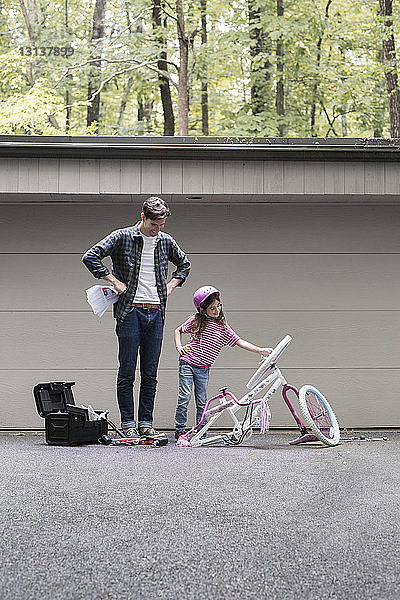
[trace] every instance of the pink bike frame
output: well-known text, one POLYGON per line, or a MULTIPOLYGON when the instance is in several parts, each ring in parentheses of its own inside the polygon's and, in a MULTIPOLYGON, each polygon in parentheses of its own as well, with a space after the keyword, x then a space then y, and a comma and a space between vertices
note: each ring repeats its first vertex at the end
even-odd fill
MULTIPOLYGON (((202 417, 198 424, 194 426, 191 430, 179 438, 179 446, 189 446, 190 444, 189 437, 201 430, 205 423, 205 414, 209 418, 221 412, 226 409, 236 405, 241 406, 247 406, 259 403, 260 399, 243 402, 240 402, 232 392, 228 391, 224 388, 220 393, 208 400, 203 411, 202 417), (214 408, 210 409, 210 404, 217 400, 224 400, 224 402, 217 404, 214 408), (228 397, 232 400, 225 401, 228 397)), ((299 392, 296 387, 285 383, 281 391, 283 399, 297 424, 302 434, 308 432, 307 428, 298 416, 294 408, 287 395, 289 391, 293 391, 298 398, 299 396, 299 392)))
POLYGON ((282 396, 286 404, 294 419, 299 427, 301 432, 307 429, 303 422, 301 421, 292 405, 287 396, 287 391, 293 391, 299 399, 299 391, 296 387, 286 384, 282 387, 282 396))

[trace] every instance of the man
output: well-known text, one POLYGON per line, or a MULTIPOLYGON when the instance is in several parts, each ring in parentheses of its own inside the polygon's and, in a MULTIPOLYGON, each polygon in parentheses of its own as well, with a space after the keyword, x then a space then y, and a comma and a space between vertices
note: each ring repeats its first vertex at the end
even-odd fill
POLYGON ((119 348, 119 367, 117 381, 117 396, 121 417, 121 426, 125 435, 130 438, 139 435, 154 436, 153 421, 154 400, 157 382, 157 373, 163 335, 166 302, 167 298, 176 287, 182 285, 189 273, 190 263, 186 255, 171 236, 163 232, 166 221, 170 213, 167 203, 158 197, 150 197, 143 204, 140 221, 134 226, 114 231, 87 251, 81 259, 95 277, 104 279, 112 285, 121 297, 114 305, 114 312, 119 348), (134 412, 133 387, 138 351, 140 355, 140 390, 138 406, 138 432, 134 412), (170 260, 177 268, 167 284, 168 264, 170 260), (106 255, 112 258, 113 272, 103 265, 102 260, 106 255))

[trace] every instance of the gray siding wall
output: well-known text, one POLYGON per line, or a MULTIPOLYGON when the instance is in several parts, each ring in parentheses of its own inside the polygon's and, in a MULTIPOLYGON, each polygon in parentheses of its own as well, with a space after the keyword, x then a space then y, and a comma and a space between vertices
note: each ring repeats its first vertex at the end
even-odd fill
POLYGON ((286 194, 307 199, 323 195, 326 199, 346 196, 372 198, 386 196, 399 197, 400 183, 400 171, 398 163, 375 162, 277 161, 201 161, 183 160, 53 159, 0 159, 0 198, 11 199, 10 193, 16 195, 16 200, 20 200, 20 194, 50 194, 58 196, 68 194, 113 195, 115 201, 124 196, 129 199, 139 195, 158 194, 170 195, 177 199, 182 195, 200 194, 204 196, 231 195, 230 202, 248 200, 259 201, 261 195, 268 195, 270 200, 286 194))
MULTIPOLYGON (((304 165, 262 164, 250 164, 255 174, 244 186, 244 169, 215 163, 207 166, 217 174, 214 180, 190 185, 191 193, 215 192, 234 194, 230 203, 215 196, 213 202, 190 202, 175 194, 174 182, 189 194, 181 174, 191 168, 191 182, 199 176, 199 166, 178 162, 164 172, 164 165, 141 164, 139 185, 134 189, 135 164, 124 172, 130 183, 122 188, 122 169, 114 180, 116 161, 25 162, 26 171, 18 164, 18 179, 9 178, 3 162, 1 176, 3 199, 12 203, 0 205, 1 232, 0 241, 3 286, 0 301, 1 342, 0 395, 1 428, 43 428, 43 420, 36 415, 31 390, 40 381, 75 381, 76 402, 110 410, 111 418, 118 419, 115 396, 116 348, 113 317, 107 313, 100 321, 87 305, 84 290, 97 282, 79 261, 84 250, 114 229, 134 223, 140 212, 140 198, 131 197, 128 204, 107 201, 101 196, 92 196, 93 204, 84 203, 79 195, 69 197, 70 202, 57 202, 64 193, 158 193, 169 190, 172 213, 166 228, 189 254, 193 265, 190 280, 169 299, 154 424, 162 428, 172 427, 177 387, 177 361, 172 330, 192 312, 192 293, 198 286, 209 283, 221 288, 229 323, 242 337, 259 345, 274 345, 288 332, 294 339, 279 363, 288 380, 298 387, 308 382, 320 388, 335 407, 341 426, 400 426, 398 391, 400 382, 399 345, 399 235, 400 205, 388 204, 382 190, 389 189, 385 165, 374 170, 381 173, 379 205, 352 204, 352 198, 344 195, 342 203, 326 204, 323 195, 311 205, 303 193, 311 184, 304 165), (8 193, 34 190, 50 196, 26 196, 31 200, 47 198, 53 202, 24 204, 8 193), (293 179, 284 184, 288 193, 277 201, 260 193, 267 184, 272 195, 283 188, 282 173, 293 173, 293 179), (250 186, 258 204, 242 201, 250 186), (272 167, 279 171, 277 178, 264 174, 272 167), (88 178, 75 175, 87 168, 88 178)), ((259 362, 256 355, 236 348, 224 350, 212 370, 209 388, 211 395, 226 384, 238 397, 245 393, 245 384, 259 362)), ((348 165, 342 164, 343 178, 327 177, 327 165, 311 170, 314 191, 321 188, 321 179, 337 190, 360 192, 370 175, 362 164, 363 181, 346 177, 348 165)), ((274 426, 287 426, 294 423, 278 396, 271 401, 274 426)), ((374 177, 368 185, 378 190, 374 177)), ((16 173, 14 160, 9 166, 16 173)))

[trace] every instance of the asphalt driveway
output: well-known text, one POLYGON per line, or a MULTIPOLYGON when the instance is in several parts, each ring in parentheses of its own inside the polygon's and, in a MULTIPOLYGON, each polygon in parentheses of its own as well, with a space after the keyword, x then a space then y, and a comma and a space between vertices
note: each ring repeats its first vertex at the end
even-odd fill
POLYGON ((202 599, 250 599, 305 600, 318 598, 398 600, 400 596, 399 549, 400 517, 400 433, 388 433, 388 441, 361 441, 344 443, 332 449, 316 445, 299 447, 287 445, 292 435, 271 433, 267 436, 254 436, 241 447, 177 448, 171 439, 166 448, 85 446, 72 448, 46 446, 43 434, 5 434, 0 435, 1 486, 0 499, 1 600, 118 600, 163 598, 202 599))

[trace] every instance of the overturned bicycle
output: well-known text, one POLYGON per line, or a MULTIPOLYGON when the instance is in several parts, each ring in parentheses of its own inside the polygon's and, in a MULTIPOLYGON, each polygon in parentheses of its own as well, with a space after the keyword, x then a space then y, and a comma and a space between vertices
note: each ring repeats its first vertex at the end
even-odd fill
POLYGON ((240 399, 226 388, 222 388, 219 394, 208 400, 199 423, 188 432, 179 437, 177 444, 181 447, 192 447, 207 446, 219 443, 223 443, 229 446, 239 445, 251 436, 255 427, 260 427, 260 433, 268 432, 271 415, 269 404, 270 398, 282 387, 281 394, 300 431, 299 437, 288 443, 293 444, 300 444, 315 441, 319 441, 328 446, 336 446, 340 439, 340 432, 338 423, 334 413, 326 399, 320 391, 311 385, 303 385, 300 389, 288 384, 277 364, 279 358, 292 340, 291 336, 286 335, 273 350, 269 356, 262 359, 259 367, 248 382, 247 387, 250 391, 240 399), (213 427, 221 415, 229 413, 233 421, 233 430, 227 433, 205 436, 212 425, 213 427), (298 416, 294 407, 288 397, 289 392, 294 393, 298 400, 301 412, 302 419, 298 416))

